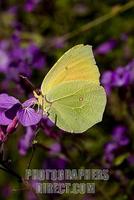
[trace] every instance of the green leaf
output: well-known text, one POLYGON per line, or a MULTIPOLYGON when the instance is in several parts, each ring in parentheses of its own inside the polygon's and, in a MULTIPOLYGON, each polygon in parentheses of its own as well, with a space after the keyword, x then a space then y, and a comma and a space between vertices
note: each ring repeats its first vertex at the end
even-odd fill
POLYGON ((117 166, 123 163, 124 160, 128 157, 129 153, 124 153, 126 154, 123 154, 119 156, 116 158, 115 157, 114 164, 117 166))

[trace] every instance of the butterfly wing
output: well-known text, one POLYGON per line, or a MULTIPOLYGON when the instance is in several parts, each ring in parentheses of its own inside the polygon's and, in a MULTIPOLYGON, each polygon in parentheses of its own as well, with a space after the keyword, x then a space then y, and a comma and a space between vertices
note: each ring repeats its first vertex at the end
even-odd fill
POLYGON ((75 46, 66 52, 56 63, 48 73, 44 79, 42 84, 41 87, 42 94, 44 95, 46 94, 55 86, 62 83, 73 80, 89 80, 90 82, 99 84, 99 76, 100 76, 92 51, 92 47, 88 45, 85 45, 81 44, 75 46))
POLYGON ((54 123, 56 118, 56 125, 63 130, 69 132, 77 133, 81 133, 85 131, 96 123, 102 120, 102 118, 104 110, 106 103, 106 97, 105 92, 103 88, 97 84, 93 83, 89 83, 88 81, 75 81, 77 80, 73 81, 66 82, 54 87, 47 95, 46 97, 47 101, 51 102, 51 105, 49 110, 48 111, 50 120, 51 119, 54 123))

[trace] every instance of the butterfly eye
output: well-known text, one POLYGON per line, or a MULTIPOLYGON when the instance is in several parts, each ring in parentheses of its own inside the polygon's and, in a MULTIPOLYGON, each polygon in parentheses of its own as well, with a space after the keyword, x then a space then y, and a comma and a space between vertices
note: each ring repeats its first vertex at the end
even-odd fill
POLYGON ((35 91, 38 96, 40 96, 42 94, 41 91, 42 90, 36 89, 35 91))

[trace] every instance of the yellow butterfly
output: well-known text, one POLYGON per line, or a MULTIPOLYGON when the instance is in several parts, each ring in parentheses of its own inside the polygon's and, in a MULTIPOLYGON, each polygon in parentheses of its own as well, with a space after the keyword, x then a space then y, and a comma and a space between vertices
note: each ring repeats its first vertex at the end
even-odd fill
POLYGON ((106 105, 106 94, 104 88, 100 84, 99 80, 100 74, 94 58, 91 46, 87 45, 80 44, 75 46, 66 52, 56 63, 48 73, 44 79, 41 88, 41 95, 38 95, 34 92, 35 97, 38 98, 38 104, 43 105, 43 110, 47 113, 51 121, 55 122, 56 118, 56 125, 61 129, 68 132, 77 133, 81 133, 85 131, 91 127, 98 122, 102 120, 103 113, 106 105))

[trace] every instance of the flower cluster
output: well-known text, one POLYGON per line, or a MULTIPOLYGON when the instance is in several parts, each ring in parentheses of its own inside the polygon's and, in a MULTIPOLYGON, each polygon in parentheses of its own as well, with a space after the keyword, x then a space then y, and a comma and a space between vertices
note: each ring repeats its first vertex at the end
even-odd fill
POLYGON ((25 3, 24 7, 25 11, 30 12, 34 11, 37 6, 41 1, 42 0, 26 0, 25 3))
POLYGON ((1 40, 0 43, 0 61, 1 59, 0 66, 0 73, 4 73, 6 78, 9 80, 12 80, 17 81, 19 78, 19 74, 22 74, 29 77, 32 75, 32 70, 35 69, 42 69, 45 65, 45 57, 38 46, 33 42, 31 42, 26 46, 22 46, 22 42, 21 39, 20 34, 17 30, 13 35, 11 39, 12 40, 1 40))
POLYGON ((12 123, 13 119, 17 116, 18 121, 24 126, 31 126, 38 123, 39 122, 41 118, 41 114, 40 112, 36 112, 31 106, 32 106, 36 103, 36 99, 34 98, 32 98, 28 100, 21 104, 19 100, 11 96, 9 96, 6 94, 1 94, 0 97, 0 125, 10 125, 8 124, 12 123))
MULTIPOLYGON (((34 98, 32 98, 28 100, 23 103, 19 103, 21 102, 17 99, 11 96, 9 96, 6 94, 0 94, 0 125, 1 127, 3 126, 7 127, 5 131, 7 135, 8 134, 11 133, 17 126, 19 121, 23 126, 27 127, 37 124, 38 124, 42 117, 42 113, 39 111, 34 110, 32 107, 35 103, 36 105, 36 99, 34 98)), ((1 132, 0 136, 1 140, 4 139, 4 131, 1 129, 0 134, 1 132)))
POLYGON ((25 156, 29 148, 32 144, 32 142, 36 134, 36 126, 28 126, 30 127, 26 127, 26 133, 20 138, 18 147, 20 155, 24 156, 24 154, 25 156))
POLYGON ((55 139, 60 135, 53 129, 54 125, 44 114, 43 116, 43 111, 39 109, 38 110, 34 109, 34 105, 38 104, 36 98, 31 98, 24 102, 25 103, 20 103, 20 101, 14 97, 8 95, 4 93, 0 95, 0 141, 4 141, 6 140, 8 135, 14 132, 18 126, 19 123, 23 126, 25 127, 26 131, 24 135, 20 138, 18 147, 20 155, 25 155, 32 144, 32 142, 37 132, 37 129, 40 127, 46 135, 55 139))
POLYGON ((96 55, 105 55, 112 51, 112 49, 114 49, 117 45, 117 41, 114 39, 109 39, 109 40, 99 45, 95 50, 96 51, 94 51, 96 55))
POLYGON ((116 88, 130 85, 134 83, 134 60, 133 60, 127 64, 127 65, 123 67, 121 66, 117 68, 113 71, 111 71, 109 70, 104 72, 102 76, 101 81, 102 85, 105 87, 107 94, 111 94, 110 93, 113 88, 116 88))
POLYGON ((106 144, 105 143, 104 155, 104 159, 106 162, 106 163, 110 165, 113 164, 114 159, 123 152, 124 148, 127 149, 125 148, 129 145, 130 141, 129 136, 127 134, 127 129, 126 127, 122 125, 119 125, 115 127, 112 133, 112 140, 106 144))

